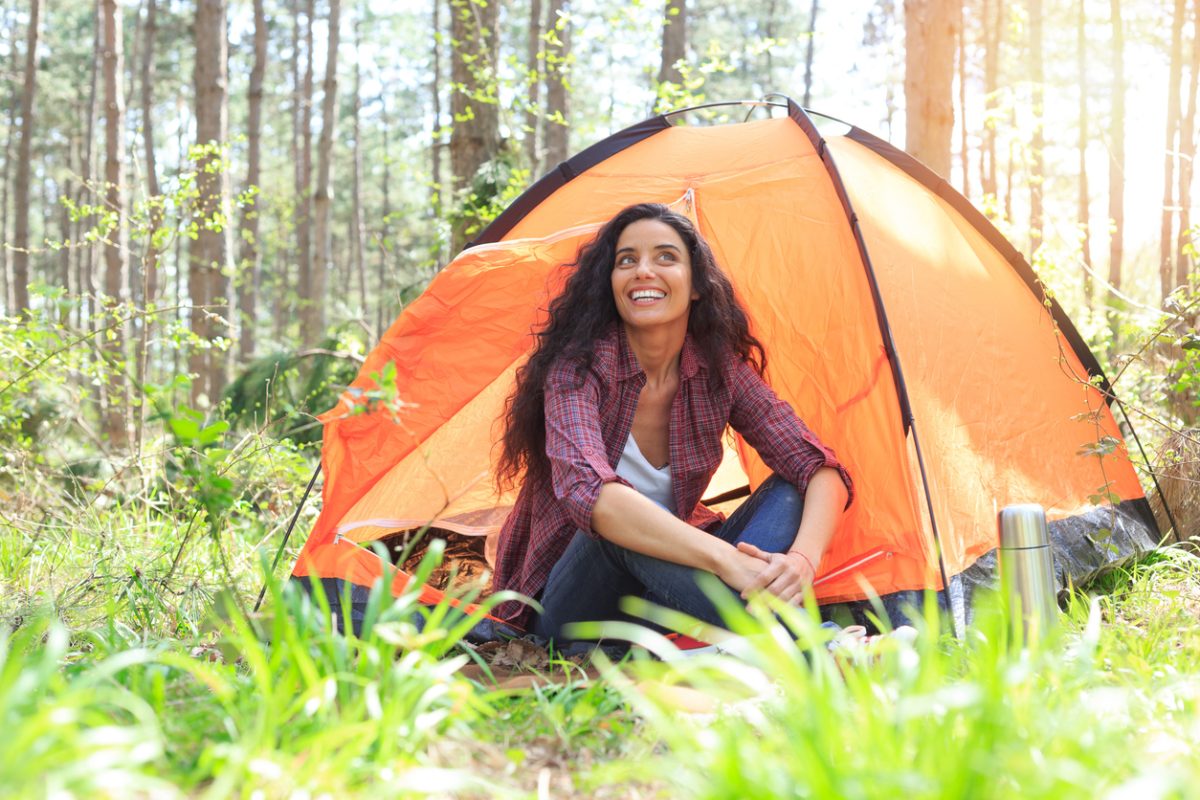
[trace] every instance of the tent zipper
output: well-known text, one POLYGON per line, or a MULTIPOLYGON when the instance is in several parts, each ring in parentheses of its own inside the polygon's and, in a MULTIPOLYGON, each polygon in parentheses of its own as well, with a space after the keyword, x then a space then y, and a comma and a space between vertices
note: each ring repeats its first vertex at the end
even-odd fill
POLYGON ((894 552, 878 547, 850 561, 840 565, 813 582, 814 587, 862 567, 880 558, 892 559, 894 552))

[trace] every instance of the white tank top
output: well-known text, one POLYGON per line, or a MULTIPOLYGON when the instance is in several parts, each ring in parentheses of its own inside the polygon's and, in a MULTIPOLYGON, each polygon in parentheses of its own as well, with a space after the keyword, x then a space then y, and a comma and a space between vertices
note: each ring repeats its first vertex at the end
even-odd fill
POLYGON ((641 452, 631 432, 629 436, 616 469, 616 474, 630 483, 638 492, 648 497, 674 514, 676 513, 672 487, 672 477, 669 463, 660 469, 650 464, 641 452))

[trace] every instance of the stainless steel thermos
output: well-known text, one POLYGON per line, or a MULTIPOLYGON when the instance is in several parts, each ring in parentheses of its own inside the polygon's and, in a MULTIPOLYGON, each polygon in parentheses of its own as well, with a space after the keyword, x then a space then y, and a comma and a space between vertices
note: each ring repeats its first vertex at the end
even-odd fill
POLYGON ((1018 613, 1024 641, 1031 643, 1058 624, 1058 609, 1052 557, 1045 514, 1041 506, 1034 504, 1009 505, 999 512, 1000 547, 999 552, 1001 582, 1015 628, 1018 624, 1018 613))

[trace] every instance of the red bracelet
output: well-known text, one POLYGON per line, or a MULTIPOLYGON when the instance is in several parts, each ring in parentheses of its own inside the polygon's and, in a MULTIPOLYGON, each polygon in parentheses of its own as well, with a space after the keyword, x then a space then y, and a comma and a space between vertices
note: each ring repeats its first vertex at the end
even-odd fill
POLYGON ((793 554, 800 555, 805 561, 809 566, 812 571, 814 580, 816 576, 816 571, 815 567, 812 562, 803 552, 796 550, 789 550, 787 554, 793 554))

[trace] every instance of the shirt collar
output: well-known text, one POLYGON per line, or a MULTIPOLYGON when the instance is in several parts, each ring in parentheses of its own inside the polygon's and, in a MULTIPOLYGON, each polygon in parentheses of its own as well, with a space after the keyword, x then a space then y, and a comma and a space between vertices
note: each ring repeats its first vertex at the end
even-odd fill
MULTIPOLYGON (((623 325, 618 322, 615 326, 618 343, 617 381, 623 381, 643 374, 630 345, 623 325)), ((681 354, 680 369, 681 380, 688 380, 707 368, 707 363, 696 345, 692 335, 689 331, 685 336, 681 354)))

